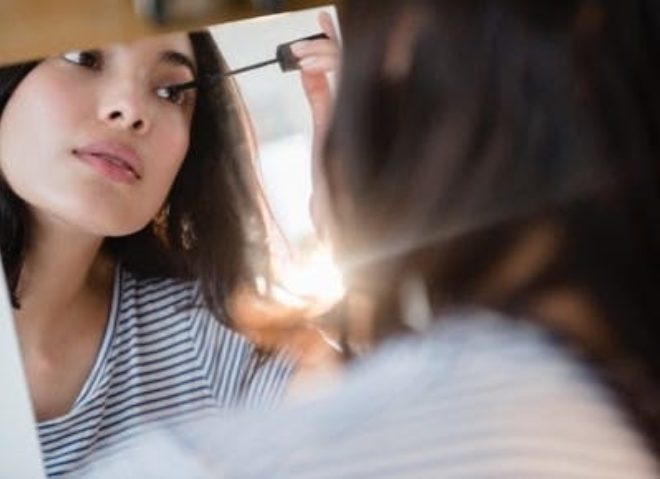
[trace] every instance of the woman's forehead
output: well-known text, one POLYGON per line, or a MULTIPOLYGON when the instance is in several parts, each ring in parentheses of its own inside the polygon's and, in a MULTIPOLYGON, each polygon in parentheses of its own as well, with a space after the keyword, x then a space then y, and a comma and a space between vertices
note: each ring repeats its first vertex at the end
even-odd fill
POLYGON ((188 36, 186 33, 172 33, 170 34, 160 35, 141 39, 130 42, 110 45, 104 48, 109 50, 119 51, 131 54, 145 59, 145 61, 160 61, 187 66, 193 70, 196 70, 196 63, 192 45, 188 36))

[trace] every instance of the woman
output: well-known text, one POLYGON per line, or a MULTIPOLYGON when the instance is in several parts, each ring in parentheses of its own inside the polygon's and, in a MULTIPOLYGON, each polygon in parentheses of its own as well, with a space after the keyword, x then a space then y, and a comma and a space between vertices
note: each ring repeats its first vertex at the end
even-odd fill
POLYGON ((263 415, 178 431, 182 436, 162 434, 144 446, 144 456, 122 457, 131 466, 153 451, 185 443, 181 459, 201 477, 377 478, 660 478, 660 361, 658 312, 660 247, 659 129, 660 125, 659 4, 650 0, 611 1, 607 0, 387 0, 379 2, 349 2, 344 30, 345 56, 337 106, 326 155, 318 170, 326 175, 316 208, 345 268, 349 294, 346 307, 349 326, 378 342, 398 335, 352 369, 341 388, 329 397, 279 411, 276 417, 263 415))
MULTIPOLYGON (((83 464, 92 452, 103 449, 147 425, 227 406, 272 404, 281 395, 293 365, 279 357, 264 358, 254 346, 231 329, 227 308, 233 292, 253 280, 253 262, 262 252, 266 241, 255 181, 245 149, 246 140, 241 119, 243 114, 230 83, 217 79, 226 70, 208 31, 158 37, 86 51, 73 51, 41 61, 0 68, 0 248, 15 309, 16 326, 34 406, 48 475, 60 476, 83 464), (195 80, 196 89, 176 88, 195 80)), ((313 44, 300 58, 319 56, 313 44)), ((303 76, 319 76, 319 68, 304 69, 303 76)))

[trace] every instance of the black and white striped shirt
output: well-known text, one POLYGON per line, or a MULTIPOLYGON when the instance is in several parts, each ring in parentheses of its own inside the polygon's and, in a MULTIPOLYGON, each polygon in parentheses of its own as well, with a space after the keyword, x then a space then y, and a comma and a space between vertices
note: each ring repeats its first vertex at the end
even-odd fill
POLYGON ((239 334, 220 324, 203 305, 202 295, 197 283, 168 279, 139 280, 123 269, 118 267, 109 318, 96 362, 71 410, 66 415, 39 423, 38 428, 47 474, 52 477, 60 476, 86 463, 92 455, 116 446, 145 427, 166 424, 168 420, 189 418, 208 411, 232 407, 267 407, 280 399, 292 369, 291 363, 276 358, 259 365, 252 344, 239 334))

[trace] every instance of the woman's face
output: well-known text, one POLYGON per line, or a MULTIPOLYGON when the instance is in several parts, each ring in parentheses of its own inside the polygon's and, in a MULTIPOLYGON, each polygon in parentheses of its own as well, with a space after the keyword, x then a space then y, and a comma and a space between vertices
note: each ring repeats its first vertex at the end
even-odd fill
POLYGON ((69 225, 88 233, 101 236, 117 236, 129 234, 143 228, 161 207, 187 152, 195 97, 191 89, 176 95, 166 87, 195 79, 195 63, 191 44, 186 34, 173 34, 81 52, 72 52, 45 60, 29 73, 14 92, 0 118, 0 172, 13 191, 28 204, 34 215, 69 225))

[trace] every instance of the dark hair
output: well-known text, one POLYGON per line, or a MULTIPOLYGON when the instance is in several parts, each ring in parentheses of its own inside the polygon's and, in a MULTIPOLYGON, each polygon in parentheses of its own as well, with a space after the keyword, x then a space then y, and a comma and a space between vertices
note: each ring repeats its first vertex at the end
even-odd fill
MULTIPOLYGON (((244 106, 233 83, 229 81, 214 81, 199 89, 192 119, 189 150, 167 198, 163 213, 139 231, 128 236, 106 238, 103 249, 125 268, 141 277, 173 277, 199 280, 208 306, 224 321, 229 322, 226 301, 230 293, 240 284, 252 279, 253 266, 247 258, 265 256, 266 232, 255 171, 249 153, 249 130, 243 122, 245 118, 244 106)), ((19 305, 16 290, 29 234, 25 205, 0 178, 0 249, 14 305, 19 305)), ((212 78, 227 68, 208 30, 189 33, 200 79, 212 78)), ((0 67, 0 115, 16 87, 39 62, 0 67)))
MULTIPOLYGON (((656 452, 660 454, 660 418, 657 406, 660 377, 660 308, 660 143, 660 3, 650 0, 386 0, 379 2, 348 2, 344 27, 346 51, 336 110, 323 164, 336 227, 335 248, 348 270, 349 287, 366 285, 375 301, 375 326, 382 336, 402 327, 399 291, 408 277, 416 276, 426 285, 434 311, 463 306, 482 306, 503 312, 509 317, 534 317, 535 303, 543 294, 565 288, 583 293, 597 309, 599 321, 617 342, 617 350, 635 360, 640 378, 615 385, 656 452), (516 256, 519 242, 541 227, 553 239, 549 259, 507 289, 489 279, 504 259, 516 256)), ((598 365, 607 363, 611 352, 583 344, 598 365)))

